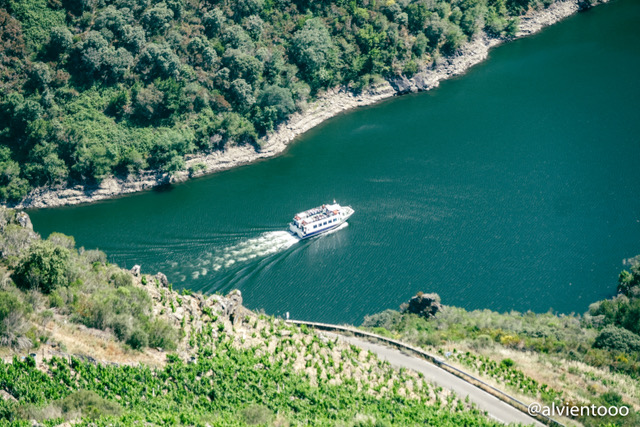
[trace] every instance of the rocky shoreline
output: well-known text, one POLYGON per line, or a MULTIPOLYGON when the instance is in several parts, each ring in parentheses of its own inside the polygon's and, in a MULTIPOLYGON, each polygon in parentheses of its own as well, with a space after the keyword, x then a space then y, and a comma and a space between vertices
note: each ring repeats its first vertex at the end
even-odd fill
MULTIPOLYGON (((60 189, 36 188, 14 207, 23 209, 53 207, 93 202, 153 188, 228 169, 280 154, 298 136, 326 120, 352 108, 373 104, 382 100, 396 95, 429 90, 438 86, 440 81, 463 73, 472 66, 486 59, 491 48, 508 40, 495 38, 482 34, 462 47, 458 54, 439 63, 434 67, 421 71, 410 78, 403 76, 393 78, 371 87, 359 94, 355 94, 342 87, 329 90, 308 106, 304 112, 292 115, 289 120, 264 139, 260 152, 249 146, 233 146, 221 152, 187 157, 187 170, 198 164, 197 172, 181 171, 170 177, 153 171, 144 172, 138 176, 122 179, 110 177, 102 181, 99 186, 77 186, 60 189)), ((573 14, 586 7, 582 0, 557 1, 546 9, 532 12, 521 18, 520 29, 515 38, 528 36, 573 14)))

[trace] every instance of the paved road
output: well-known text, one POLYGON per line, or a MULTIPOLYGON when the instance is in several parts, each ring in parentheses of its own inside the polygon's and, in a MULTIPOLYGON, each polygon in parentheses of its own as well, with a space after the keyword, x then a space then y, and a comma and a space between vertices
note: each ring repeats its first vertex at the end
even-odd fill
POLYGON ((426 379, 444 388, 454 391, 458 396, 463 398, 469 396, 470 401, 476 404, 478 408, 486 412, 493 418, 502 423, 521 423, 526 425, 545 426, 542 423, 509 405, 481 389, 470 384, 450 373, 420 358, 406 355, 396 349, 379 344, 372 343, 355 337, 341 335, 324 331, 317 332, 333 339, 338 338, 363 349, 372 351, 382 360, 386 360, 392 365, 406 368, 423 373, 426 379))

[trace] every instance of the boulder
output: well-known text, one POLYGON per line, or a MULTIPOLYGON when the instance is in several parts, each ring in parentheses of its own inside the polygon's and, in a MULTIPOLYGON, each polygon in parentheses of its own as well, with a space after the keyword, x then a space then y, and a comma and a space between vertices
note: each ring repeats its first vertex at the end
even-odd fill
POLYGON ((399 76, 389 81, 393 88, 400 94, 402 94, 417 91, 414 85, 407 77, 403 76, 399 76))
POLYGON ((243 299, 240 291, 236 289, 230 292, 226 297, 227 303, 225 307, 225 314, 233 324, 235 321, 238 316, 240 310, 242 306, 243 299))
POLYGON ((166 275, 160 272, 158 272, 156 276, 156 277, 163 288, 164 287, 168 287, 169 283, 167 278, 166 275))
POLYGON ((412 313, 417 314, 426 318, 433 317, 436 313, 442 309, 441 301, 439 295, 436 293, 425 294, 420 291, 417 295, 411 298, 408 304, 404 304, 400 307, 403 313, 412 313))
POLYGON ((132 269, 130 270, 132 274, 136 277, 137 277, 140 275, 141 271, 141 266, 139 265, 134 265, 132 269))
POLYGON ((16 215, 16 219, 20 225, 24 228, 31 230, 33 230, 33 226, 30 219, 29 215, 24 212, 18 212, 16 215))

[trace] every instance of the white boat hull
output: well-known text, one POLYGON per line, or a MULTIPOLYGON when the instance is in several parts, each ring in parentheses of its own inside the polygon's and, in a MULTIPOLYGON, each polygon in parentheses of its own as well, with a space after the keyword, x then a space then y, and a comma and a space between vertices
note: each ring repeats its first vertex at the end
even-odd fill
POLYGON ((346 206, 340 208, 338 215, 335 215, 336 221, 331 222, 327 221, 327 224, 321 224, 315 229, 310 228, 306 230, 300 227, 296 226, 293 222, 289 224, 289 230, 301 239, 305 239, 321 235, 338 227, 348 220, 350 216, 355 212, 351 207, 346 206))

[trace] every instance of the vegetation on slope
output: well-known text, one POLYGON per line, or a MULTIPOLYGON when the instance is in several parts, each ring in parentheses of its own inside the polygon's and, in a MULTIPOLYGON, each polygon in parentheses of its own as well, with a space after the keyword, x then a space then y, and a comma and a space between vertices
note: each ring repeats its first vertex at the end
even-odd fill
MULTIPOLYGON (((429 348, 483 377, 488 378, 518 394, 547 402, 558 401, 622 405, 624 396, 628 405, 640 410, 640 392, 637 381, 640 376, 640 287, 640 256, 630 260, 630 271, 624 271, 619 275, 618 296, 594 303, 584 315, 561 315, 511 312, 502 314, 487 310, 468 311, 457 307, 445 306, 432 317, 392 310, 366 317, 363 326, 376 332, 429 348), (523 373, 513 358, 520 358, 523 364, 534 364, 537 369, 530 369, 532 376, 538 371, 554 371, 555 388, 540 382, 523 373), (587 384, 584 388, 571 387, 571 381, 587 384)), ((584 419, 579 420, 588 425, 612 423, 616 425, 637 425, 640 421, 640 413, 632 411, 629 417, 584 419)))
MULTIPOLYGON (((193 426, 216 425, 271 425, 284 426, 290 423, 304 425, 383 426, 387 425, 498 426, 498 422, 490 421, 475 410, 468 410, 463 402, 452 399, 424 404, 430 401, 429 389, 415 390, 412 398, 402 393, 404 382, 391 380, 389 367, 384 370, 393 386, 383 394, 375 395, 352 379, 336 384, 326 379, 313 386, 305 375, 294 372, 285 360, 275 360, 259 348, 238 349, 231 345, 228 337, 221 335, 214 346, 203 346, 194 363, 186 363, 174 356, 163 369, 151 369, 145 366, 132 367, 95 365, 75 359, 68 361, 56 357, 47 361, 44 371, 37 369, 32 357, 0 364, 0 386, 18 401, 0 400, 0 418, 18 425, 32 425, 29 420, 45 421, 51 426, 69 419, 82 419, 81 425, 189 425, 193 426)), ((325 348, 334 344, 316 341, 325 348)), ((280 346, 275 353, 285 351, 280 346)), ((357 357, 351 350, 349 357, 357 357)))
POLYGON ((17 201, 36 186, 57 187, 77 183, 94 184, 111 175, 125 177, 149 169, 169 174, 185 168, 185 154, 218 150, 235 143, 259 145, 259 137, 308 103, 321 89, 345 84, 359 91, 378 78, 413 73, 444 55, 451 55, 465 42, 483 30, 495 36, 510 36, 517 30, 518 16, 533 8, 547 7, 554 0, 361 0, 329 2, 266 0, 211 1, 175 0, 152 2, 145 0, 0 0, 0 201, 17 201))
POLYGON ((74 239, 59 233, 52 233, 47 240, 43 240, 27 225, 20 224, 15 211, 0 208, 0 276, 0 345, 21 349, 37 348, 49 339, 44 326, 55 314, 67 316, 71 321, 93 328, 112 331, 118 339, 133 349, 151 347, 175 348, 178 338, 178 331, 169 325, 165 320, 153 315, 151 296, 143 289, 134 285, 132 274, 106 262, 106 254, 96 250, 75 249, 74 239))
POLYGON ((0 208, 0 250, 1 254, 0 321, 0 425, 56 425, 70 421, 80 425, 265 425, 284 426, 292 424, 314 425, 369 426, 400 425, 497 426, 468 403, 429 383, 413 372, 395 370, 374 355, 341 342, 323 339, 304 327, 297 327, 244 309, 239 291, 226 297, 174 292, 165 277, 134 274, 107 263, 104 253, 74 248, 73 238, 56 233, 43 241, 31 228, 28 215, 0 208))

